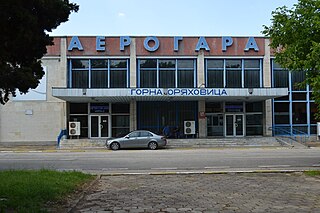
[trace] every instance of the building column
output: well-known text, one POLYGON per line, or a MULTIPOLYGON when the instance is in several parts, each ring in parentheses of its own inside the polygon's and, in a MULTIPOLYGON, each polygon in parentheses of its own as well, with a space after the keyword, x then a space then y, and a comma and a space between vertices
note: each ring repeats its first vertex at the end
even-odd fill
MULTIPOLYGON (((263 60, 263 87, 266 88, 271 88, 271 74, 270 57, 271 53, 270 52, 270 41, 269 39, 265 39, 265 54, 263 60)), ((272 130, 268 129, 271 127, 272 127, 272 102, 270 98, 269 100, 265 100, 263 106, 264 104, 263 111, 263 135, 266 136, 272 136, 272 130)))
POLYGON ((130 83, 130 88, 136 88, 137 86, 137 78, 136 61, 136 42, 135 38, 131 38, 130 51, 130 83))
POLYGON ((134 100, 133 99, 130 103, 130 131, 137 130, 137 102, 134 100))
MULTIPOLYGON (((135 38, 131 38, 130 51, 130 88, 135 88, 138 86, 137 83, 137 71, 136 66, 137 68, 136 61, 137 61, 136 56, 136 40, 135 38)), ((137 104, 136 100, 131 100, 130 103, 130 131, 137 130, 137 104)))
POLYGON ((202 101, 198 101, 198 132, 199 133, 198 137, 201 138, 206 138, 207 136, 207 124, 205 114, 205 101, 204 101, 200 100, 202 101))
MULTIPOLYGON (((203 138, 207 137, 207 128, 206 117, 199 116, 201 115, 199 114, 205 113, 205 101, 201 100, 202 101, 198 101, 198 136, 199 138, 203 138)), ((197 87, 205 87, 205 75, 204 54, 204 50, 200 50, 197 59, 197 87)))
POLYGON ((196 87, 204 87, 205 85, 205 75, 204 58, 204 50, 200 50, 199 53, 198 57, 197 58, 197 83, 196 87))

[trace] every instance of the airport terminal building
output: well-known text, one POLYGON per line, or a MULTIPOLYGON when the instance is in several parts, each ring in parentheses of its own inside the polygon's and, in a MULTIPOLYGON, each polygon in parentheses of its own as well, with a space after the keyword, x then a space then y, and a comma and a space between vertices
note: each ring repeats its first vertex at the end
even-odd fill
POLYGON ((38 88, 32 90, 26 95, 19 95, 0 108, 0 142, 50 142, 55 143, 60 132, 66 128, 69 139, 87 138, 93 140, 119 136, 137 129, 145 129, 161 134, 164 127, 169 125, 171 138, 200 138, 223 137, 273 136, 272 127, 295 128, 309 135, 316 135, 315 104, 311 97, 312 92, 309 86, 302 88, 295 85, 304 80, 304 72, 291 72, 280 67, 274 62, 273 51, 269 48, 270 39, 262 37, 236 37, 128 36, 109 37, 101 36, 71 36, 69 37, 54 37, 54 45, 47 48, 48 52, 42 59, 45 74, 38 88))

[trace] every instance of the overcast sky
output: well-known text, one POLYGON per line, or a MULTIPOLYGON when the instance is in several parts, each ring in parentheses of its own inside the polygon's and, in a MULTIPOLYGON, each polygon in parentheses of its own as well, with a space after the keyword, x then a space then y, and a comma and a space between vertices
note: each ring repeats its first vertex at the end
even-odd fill
POLYGON ((95 36, 99 35, 108 36, 133 35, 148 36, 152 35, 157 36, 171 36, 175 35, 190 36, 262 36, 263 25, 271 25, 271 12, 278 7, 285 5, 290 8, 299 0, 69 0, 80 5, 80 10, 76 13, 71 14, 69 21, 60 25, 57 29, 49 34, 53 36, 78 35, 91 35, 95 36))

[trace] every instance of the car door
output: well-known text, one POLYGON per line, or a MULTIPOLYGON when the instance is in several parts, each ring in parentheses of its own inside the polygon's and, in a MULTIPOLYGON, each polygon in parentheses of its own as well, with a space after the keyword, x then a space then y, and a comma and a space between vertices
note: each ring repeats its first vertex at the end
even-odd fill
POLYGON ((140 133, 139 142, 139 146, 142 147, 147 147, 150 140, 150 138, 152 135, 152 134, 146 131, 141 131, 140 133))
POLYGON ((123 146, 121 147, 126 148, 131 148, 138 147, 139 139, 140 132, 137 131, 129 133, 126 137, 125 135, 125 138, 123 142, 123 146))

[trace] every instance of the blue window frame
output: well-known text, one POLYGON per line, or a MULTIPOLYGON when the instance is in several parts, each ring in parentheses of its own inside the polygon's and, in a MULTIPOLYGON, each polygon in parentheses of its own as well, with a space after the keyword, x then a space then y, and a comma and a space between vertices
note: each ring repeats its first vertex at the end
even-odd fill
POLYGON ((143 88, 196 88, 196 59, 138 59, 138 80, 138 87, 143 88))
POLYGON ((205 60, 205 73, 206 87, 211 88, 258 88, 262 87, 262 59, 251 58, 245 59, 223 59, 211 58, 205 60))
POLYGON ((70 59, 69 62, 68 87, 71 88, 129 88, 129 59, 70 59))
POLYGON ((272 87, 277 88, 283 87, 287 87, 289 92, 288 96, 273 99, 273 126, 280 127, 292 132, 292 128, 296 129, 305 133, 309 135, 316 134, 316 125, 317 121, 314 116, 316 110, 316 106, 314 102, 311 97, 312 95, 312 90, 308 85, 300 87, 299 84, 305 80, 305 72, 292 72, 286 69, 282 68, 276 63, 272 59, 271 63, 272 77, 272 87))

